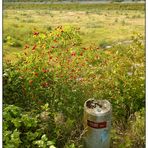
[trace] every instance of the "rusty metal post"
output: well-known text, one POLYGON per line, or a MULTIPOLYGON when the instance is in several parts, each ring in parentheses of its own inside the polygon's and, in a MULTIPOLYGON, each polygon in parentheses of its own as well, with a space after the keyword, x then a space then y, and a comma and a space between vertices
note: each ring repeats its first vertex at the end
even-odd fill
POLYGON ((84 148, 109 148, 110 146, 110 138, 111 120, 111 115, 112 111, 111 104, 106 100, 98 100, 90 99, 86 101, 84 105, 84 128, 86 131, 84 135, 84 148))

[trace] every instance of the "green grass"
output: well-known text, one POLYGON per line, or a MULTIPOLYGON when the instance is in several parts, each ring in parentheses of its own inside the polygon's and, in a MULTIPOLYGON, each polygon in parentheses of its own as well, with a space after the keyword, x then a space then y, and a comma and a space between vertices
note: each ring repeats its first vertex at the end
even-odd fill
POLYGON ((145 4, 135 4, 137 3, 131 4, 125 4, 127 3, 123 4, 117 3, 101 4, 80 4, 76 3, 68 4, 26 4, 28 3, 24 4, 20 4, 6 3, 4 5, 4 9, 32 9, 30 10, 35 9, 42 9, 59 10, 94 10, 92 11, 99 10, 145 10, 145 4))

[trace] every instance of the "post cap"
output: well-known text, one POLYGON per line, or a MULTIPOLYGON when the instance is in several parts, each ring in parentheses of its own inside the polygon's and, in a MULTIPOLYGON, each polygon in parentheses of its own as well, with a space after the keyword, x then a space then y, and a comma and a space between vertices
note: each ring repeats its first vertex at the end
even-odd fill
POLYGON ((98 114, 98 116, 109 113, 110 111, 111 113, 111 105, 109 101, 105 100, 96 100, 92 98, 93 99, 88 99, 84 104, 84 108, 86 112, 92 115, 97 116, 98 114))

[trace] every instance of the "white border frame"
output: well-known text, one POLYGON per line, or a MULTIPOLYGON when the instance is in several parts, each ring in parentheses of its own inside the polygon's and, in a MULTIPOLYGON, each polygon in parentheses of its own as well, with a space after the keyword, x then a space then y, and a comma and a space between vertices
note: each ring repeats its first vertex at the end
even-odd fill
MULTIPOLYGON (((146 79, 148 74, 147 60, 148 58, 148 53, 146 49, 147 49, 148 45, 148 38, 147 40, 148 29, 146 28, 147 26, 147 21, 148 11, 147 12, 146 10, 148 10, 148 3, 146 1, 146 6, 145 10, 146 12, 145 13, 146 17, 145 18, 145 29, 146 43, 145 49, 146 53, 146 79)), ((148 128, 147 130, 148 126, 147 124, 148 114, 148 108, 147 110, 148 104, 148 100, 147 102, 148 94, 147 90, 148 88, 148 80, 147 78, 146 80, 146 89, 145 90, 146 94, 145 99, 146 103, 145 106, 146 110, 146 114, 145 118, 146 116, 145 120, 146 126, 145 125, 146 133, 145 132, 146 140, 146 148, 148 144, 147 134, 148 136, 148 128)))
POLYGON ((2 83, 2 13, 3 15, 2 10, 2 2, 4 1, 1 0, 0 3, 0 12, 1 10, 0 15, 0 147, 2 147, 2 98, 3 94, 2 83))
MULTIPOLYGON (((0 24, 1 22, 0 27, 0 100, 1 98, 0 105, 0 147, 2 147, 2 98, 3 94, 2 83, 2 26, 3 28, 2 23, 3 25, 2 21, 3 23, 2 18, 3 14, 2 5, 3 1, 1 0, 0 3, 0 24)), ((146 107, 148 107, 148 100, 147 102, 148 95, 147 90, 148 86, 147 88, 148 84, 148 79, 146 79, 146 90, 145 88, 146 94, 145 100, 146 102, 145 107, 146 109, 146 117, 145 115, 146 119, 145 117, 146 125, 145 127, 146 131, 146 148, 148 144, 148 137, 147 139, 148 131, 148 127, 147 123, 148 115, 148 109, 146 107)), ((148 11, 147 12, 146 10, 148 10, 148 2, 146 2, 146 8, 145 12, 146 16, 145 18, 145 22, 147 22, 148 11)), ((147 23, 145 23, 145 32, 146 31, 145 35, 147 36, 148 32, 148 29, 146 27, 147 27, 147 23)), ((146 59, 146 77, 147 77, 148 72, 147 61, 146 59)), ((148 47, 148 40, 146 36, 146 47, 148 47)), ((146 58, 147 60, 148 58, 148 52, 146 52, 146 58)), ((144 50, 146 51, 146 49, 144 50)))

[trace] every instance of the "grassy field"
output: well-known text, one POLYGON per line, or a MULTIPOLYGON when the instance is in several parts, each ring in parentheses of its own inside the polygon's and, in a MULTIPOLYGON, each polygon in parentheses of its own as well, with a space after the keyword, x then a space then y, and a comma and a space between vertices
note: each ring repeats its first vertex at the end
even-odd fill
MULTIPOLYGON (((99 3, 98 7, 94 5, 93 6, 85 5, 81 5, 78 7, 74 6, 77 4, 73 4, 64 6, 65 5, 60 5, 58 11, 58 6, 52 5, 50 9, 46 6, 43 10, 42 6, 36 8, 36 6, 32 6, 32 11, 31 8, 23 5, 21 6, 26 8, 22 9, 13 7, 13 9, 9 6, 10 7, 4 5, 3 16, 3 49, 4 59, 10 59, 15 60, 15 57, 13 53, 17 52, 22 51, 24 45, 30 42, 28 39, 35 29, 40 32, 46 32, 60 25, 70 25, 75 26, 80 28, 81 34, 83 41, 83 45, 87 45, 94 44, 98 46, 104 47, 120 41, 129 40, 134 31, 143 34, 145 33, 145 13, 143 9, 143 5, 137 8, 139 10, 128 10, 128 7, 125 5, 120 11, 118 4, 113 10, 114 6, 107 4, 102 4, 103 8, 99 3), (107 10, 109 6, 110 10, 107 10)), ((129 9, 133 9, 137 7, 134 4, 129 7, 129 9)))
POLYGON ((4 5, 4 9, 34 9, 42 9, 59 10, 74 10, 72 11, 79 10, 89 10, 87 9, 95 11, 100 10, 145 10, 145 4, 140 3, 136 4, 138 3, 114 3, 98 4, 82 4, 78 3, 74 2, 76 3, 66 4, 37 4, 39 3, 34 4, 30 4, 26 3, 22 4, 16 3, 5 3, 4 5))

